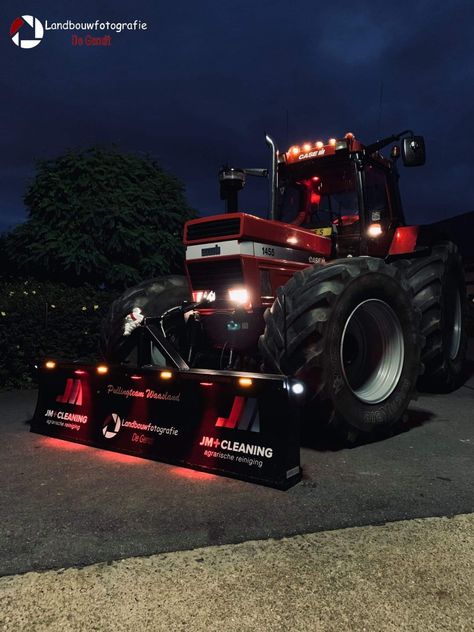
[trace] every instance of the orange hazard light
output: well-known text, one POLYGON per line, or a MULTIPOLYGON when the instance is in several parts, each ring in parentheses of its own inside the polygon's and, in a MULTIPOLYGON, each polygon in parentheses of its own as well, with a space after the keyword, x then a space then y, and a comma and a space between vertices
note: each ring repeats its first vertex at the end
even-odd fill
POLYGON ((253 382, 251 378, 250 378, 243 377, 239 378, 238 382, 241 387, 249 387, 253 385, 253 382))

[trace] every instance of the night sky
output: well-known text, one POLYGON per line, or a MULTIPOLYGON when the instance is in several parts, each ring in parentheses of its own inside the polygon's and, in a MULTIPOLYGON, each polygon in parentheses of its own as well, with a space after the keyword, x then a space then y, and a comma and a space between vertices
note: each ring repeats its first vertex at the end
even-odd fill
MULTIPOLYGON (((305 140, 323 140, 352 131, 365 142, 409 128, 425 136, 428 157, 426 167, 402 170, 401 187, 408 222, 425 222, 474 210, 474 160, 471 153, 474 140, 474 2, 321 2, 302 0, 178 1, 140 0, 136 2, 84 0, 80 2, 4 0, 0 13, 2 125, 0 160, 0 231, 23 220, 26 215, 22 199, 38 158, 54 157, 68 148, 114 143, 124 150, 152 153, 163 167, 184 181, 190 204, 204 214, 223 211, 216 175, 222 162, 245 167, 268 166, 268 152, 263 137, 265 130, 274 135, 281 150, 305 140), (10 24, 18 15, 30 14, 43 21, 132 21, 136 19, 148 22, 148 30, 113 34, 111 47, 72 47, 71 32, 47 31, 42 42, 32 50, 18 49, 9 38, 10 24)), ((241 197, 243 210, 262 212, 266 204, 266 185, 256 180, 241 197)))

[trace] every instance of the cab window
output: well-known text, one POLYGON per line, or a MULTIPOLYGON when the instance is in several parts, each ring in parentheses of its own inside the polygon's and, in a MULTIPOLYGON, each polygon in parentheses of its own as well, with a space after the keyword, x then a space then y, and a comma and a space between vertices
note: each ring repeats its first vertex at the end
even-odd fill
POLYGON ((280 190, 280 217, 284 222, 293 223, 299 216, 303 221, 303 226, 310 228, 325 227, 343 224, 348 227, 359 220, 359 210, 354 169, 353 164, 347 161, 341 162, 327 160, 316 163, 312 162, 306 166, 298 166, 298 170, 288 169, 286 178, 282 180, 280 190))
POLYGON ((365 188, 365 204, 367 216, 369 222, 376 222, 390 219, 390 208, 387 190, 387 178, 384 170, 374 165, 368 164, 364 167, 365 188))

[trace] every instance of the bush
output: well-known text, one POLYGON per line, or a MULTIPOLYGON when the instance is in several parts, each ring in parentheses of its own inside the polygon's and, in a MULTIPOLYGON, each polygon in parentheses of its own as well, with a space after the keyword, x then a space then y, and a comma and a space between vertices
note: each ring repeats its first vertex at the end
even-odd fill
POLYGON ((30 280, 22 281, 0 281, 0 389, 34 387, 36 382, 34 365, 49 357, 65 360, 79 360, 83 362, 94 362, 100 359, 98 347, 101 321, 117 293, 97 289, 92 286, 72 287, 63 284, 30 280))
POLYGON ((181 271, 184 252, 182 240, 184 222, 196 215, 186 202, 183 185, 177 178, 167 173, 150 157, 124 153, 117 150, 94 147, 88 150, 70 151, 53 160, 45 160, 38 163, 36 176, 27 191, 24 200, 28 210, 28 219, 5 236, 0 244, 4 250, 2 268, 11 274, 51 281, 82 285, 86 283, 97 285, 104 282, 110 287, 124 288, 157 275, 181 271))

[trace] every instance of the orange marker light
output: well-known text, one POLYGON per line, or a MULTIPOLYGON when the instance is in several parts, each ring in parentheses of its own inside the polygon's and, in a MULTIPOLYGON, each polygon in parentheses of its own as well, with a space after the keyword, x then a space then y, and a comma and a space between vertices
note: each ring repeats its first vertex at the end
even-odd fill
POLYGON ((98 365, 96 369, 97 373, 101 375, 107 374, 109 369, 108 368, 107 366, 103 365, 98 365))
POLYGON ((243 377, 239 378, 238 382, 241 387, 248 387, 252 386, 253 382, 251 378, 250 378, 243 377))
POLYGON ((172 378, 173 377, 173 373, 170 371, 161 371, 160 376, 161 379, 168 380, 172 378))
POLYGON ((328 142, 329 145, 334 146, 335 146, 337 141, 336 142, 336 138, 330 138, 328 142))
POLYGON ((324 147, 324 143, 321 141, 317 141, 315 145, 317 149, 320 149, 324 147))
POLYGON ((56 362, 51 360, 47 361, 46 361, 44 366, 48 369, 54 369, 56 366, 56 362))
POLYGON ((298 146, 294 146, 288 151, 290 152, 294 155, 296 155, 300 153, 300 148, 298 146))
POLYGON ((311 145, 310 143, 306 143, 303 145, 303 149, 305 152, 309 152, 311 149, 311 145))

